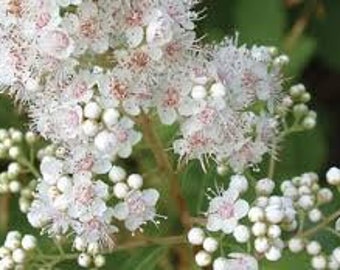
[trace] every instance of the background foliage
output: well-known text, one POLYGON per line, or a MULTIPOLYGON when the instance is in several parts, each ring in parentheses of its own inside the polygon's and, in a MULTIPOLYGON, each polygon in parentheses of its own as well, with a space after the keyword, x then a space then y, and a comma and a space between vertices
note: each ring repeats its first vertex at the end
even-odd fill
MULTIPOLYGON (((205 42, 216 42, 228 34, 233 35, 237 30, 240 34, 240 41, 250 44, 257 44, 274 45, 291 57, 291 62, 286 71, 289 79, 287 85, 296 81, 302 81, 313 94, 313 105, 319 116, 319 123, 316 129, 309 133, 299 134, 292 136, 281 145, 280 162, 275 173, 277 182, 310 170, 323 174, 326 168, 332 165, 340 165, 340 141, 338 137, 340 130, 339 112, 340 88, 340 0, 203 0, 199 8, 204 10, 205 18, 200 21, 198 27, 199 34, 205 35, 205 42)), ((108 258, 108 263, 105 269, 129 270, 136 269, 178 269, 176 257, 169 254, 169 249, 164 247, 151 247, 133 251, 116 253, 108 258)), ((134 159, 125 164, 133 171, 148 171, 149 185, 157 185, 163 194, 164 199, 160 208, 160 212, 169 213, 169 222, 164 222, 157 231, 151 226, 145 230, 147 234, 165 235, 174 234, 180 229, 174 214, 167 203, 168 193, 166 182, 162 185, 154 179, 160 176, 153 172, 154 162, 149 150, 142 144, 137 149, 134 159)), ((192 215, 197 215, 203 211, 206 204, 204 193, 207 186, 211 186, 222 180, 216 174, 213 169, 204 175, 197 163, 191 163, 181 175, 181 186, 187 200, 192 215)), ((14 198, 2 198, 0 203, 1 207, 0 218, 2 229, 0 236, 0 240, 3 240, 5 218, 7 211, 10 216, 10 221, 7 228, 15 228, 27 233, 31 230, 24 217, 20 215, 14 198)), ((14 126, 23 129, 27 128, 27 123, 25 115, 14 110, 14 106, 5 98, 0 98, 0 127, 14 126)), ((310 269, 308 259, 303 256, 295 256, 292 261, 292 255, 277 263, 266 263, 262 269, 310 269)), ((160 129, 165 145, 175 134, 173 129, 160 129)), ((324 233, 322 241, 328 242, 333 245, 340 245, 340 242, 324 233)), ((61 269, 77 269, 76 264, 67 263, 61 269)))

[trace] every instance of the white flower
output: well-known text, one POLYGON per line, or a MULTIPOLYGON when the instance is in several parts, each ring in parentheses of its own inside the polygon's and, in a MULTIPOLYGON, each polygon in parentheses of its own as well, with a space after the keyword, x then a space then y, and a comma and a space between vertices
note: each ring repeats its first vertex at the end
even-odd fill
POLYGON ((210 201, 209 206, 207 213, 207 219, 208 217, 207 225, 207 229, 211 231, 222 231, 226 234, 231 234, 238 225, 238 221, 247 215, 249 208, 249 204, 244 200, 239 198, 239 192, 233 189, 228 189, 210 201))
POLYGON ((154 189, 146 189, 148 190, 138 191, 140 190, 133 191, 125 198, 124 202, 119 203, 114 207, 113 214, 118 220, 124 220, 125 227, 129 230, 133 232, 138 229, 147 222, 151 221, 155 222, 155 218, 157 217, 155 206, 159 198, 159 193, 154 189))
POLYGON ((213 269, 216 270, 257 270, 259 269, 257 260, 253 257, 247 254, 241 253, 232 253, 228 254, 229 259, 221 257, 215 260, 213 265, 213 269))
POLYGON ((57 183, 58 179, 62 176, 63 172, 63 162, 59 160, 54 157, 48 156, 47 156, 42 159, 40 166, 40 170, 42 174, 44 181, 52 185, 57 183))

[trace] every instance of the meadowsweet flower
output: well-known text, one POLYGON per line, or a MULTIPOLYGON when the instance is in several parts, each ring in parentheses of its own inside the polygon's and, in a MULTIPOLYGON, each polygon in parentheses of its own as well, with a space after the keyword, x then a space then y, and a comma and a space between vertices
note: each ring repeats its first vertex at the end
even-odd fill
POLYGON ((124 201, 116 205, 113 210, 113 215, 119 220, 123 220, 126 228, 133 232, 142 227, 146 222, 151 221, 155 222, 155 218, 157 217, 155 206, 159 198, 159 194, 156 190, 152 189, 148 189, 141 191, 138 190, 133 191, 126 197, 124 201))
POLYGON ((230 253, 229 255, 228 253, 228 258, 219 258, 214 261, 213 268, 215 270, 245 270, 255 270, 259 269, 257 260, 253 257, 247 254, 241 253, 230 253))
POLYGON ((226 234, 231 234, 238 225, 238 221, 247 215, 249 208, 249 204, 244 200, 239 198, 239 191, 232 189, 228 189, 217 196, 210 201, 208 210, 206 214, 208 219, 207 222, 207 229, 210 231, 222 231, 226 234))

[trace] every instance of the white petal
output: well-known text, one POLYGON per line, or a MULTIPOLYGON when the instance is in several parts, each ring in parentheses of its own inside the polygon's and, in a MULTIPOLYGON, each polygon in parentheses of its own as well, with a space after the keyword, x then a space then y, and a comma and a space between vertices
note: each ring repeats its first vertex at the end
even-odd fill
POLYGON ((127 218, 129 214, 129 212, 128 205, 125 203, 118 203, 113 209, 113 213, 112 211, 113 216, 119 220, 123 220, 127 218))

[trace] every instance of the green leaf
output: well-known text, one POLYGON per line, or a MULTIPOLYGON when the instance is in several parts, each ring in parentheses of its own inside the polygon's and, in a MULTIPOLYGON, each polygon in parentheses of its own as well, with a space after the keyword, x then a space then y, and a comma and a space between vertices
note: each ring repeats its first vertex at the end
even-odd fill
POLYGON ((124 270, 150 270, 155 269, 156 266, 159 261, 163 256, 165 253, 167 249, 166 247, 154 247, 150 248, 147 248, 141 249, 132 254, 130 258, 123 264, 121 268, 117 268, 115 269, 124 270))
POLYGON ((257 43, 263 45, 278 45, 282 39, 286 22, 284 6, 282 0, 238 0, 234 11, 235 15, 236 30, 240 32, 240 37, 242 42, 250 43, 252 44, 257 43))
POLYGON ((263 260, 260 266, 261 270, 281 270, 294 269, 305 270, 309 270, 311 269, 310 262, 311 257, 304 253, 305 254, 299 254, 299 255, 288 253, 290 252, 285 252, 283 255, 282 259, 281 259, 277 262, 270 262, 266 260, 263 260))

